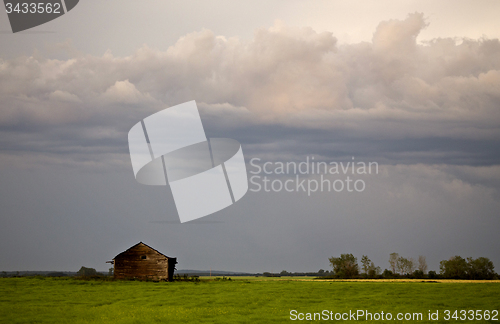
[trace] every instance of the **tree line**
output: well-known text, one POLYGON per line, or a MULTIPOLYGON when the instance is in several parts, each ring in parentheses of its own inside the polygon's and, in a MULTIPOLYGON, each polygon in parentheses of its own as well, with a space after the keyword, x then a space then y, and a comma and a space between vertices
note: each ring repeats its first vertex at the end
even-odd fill
POLYGON ((419 256, 417 260, 413 258, 405 258, 394 252, 390 254, 388 262, 390 267, 382 272, 380 267, 376 267, 372 261, 364 254, 361 259, 361 269, 356 258, 351 254, 343 254, 339 257, 332 257, 328 259, 333 269, 330 275, 324 277, 327 278, 350 279, 388 279, 407 278, 422 279, 426 278, 431 279, 458 279, 485 280, 498 279, 498 275, 494 271, 494 266, 492 261, 485 257, 481 257, 474 259, 470 257, 466 259, 459 256, 454 256, 449 259, 440 262, 440 272, 430 271, 426 272, 428 268, 425 256, 419 256))

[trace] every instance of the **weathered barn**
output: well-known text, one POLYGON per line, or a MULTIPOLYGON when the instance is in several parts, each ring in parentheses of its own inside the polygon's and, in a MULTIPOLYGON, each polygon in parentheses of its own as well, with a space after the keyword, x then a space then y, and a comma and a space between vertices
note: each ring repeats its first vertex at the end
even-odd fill
POLYGON ((169 257, 161 253, 155 249, 141 242, 114 257, 113 260, 107 262, 114 264, 114 278, 119 279, 161 280, 165 280, 172 281, 176 263, 177 263, 176 258, 169 257))

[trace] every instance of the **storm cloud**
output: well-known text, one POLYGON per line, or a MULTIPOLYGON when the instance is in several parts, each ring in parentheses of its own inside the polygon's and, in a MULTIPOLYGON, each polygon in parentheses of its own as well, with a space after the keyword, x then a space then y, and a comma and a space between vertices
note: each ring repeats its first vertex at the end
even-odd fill
MULTIPOLYGON (((184 267, 205 267, 211 255, 217 263, 228 270, 257 271, 306 270, 318 270, 292 264, 295 253, 309 254, 303 263, 324 260, 332 254, 326 225, 333 226, 338 246, 364 254, 363 246, 378 246, 369 250, 380 263, 398 246, 406 253, 423 254, 434 246, 439 246, 429 257, 434 268, 440 258, 447 258, 469 243, 466 252, 475 255, 488 240, 498 239, 492 228, 498 228, 498 196, 500 191, 500 43, 498 39, 462 39, 440 38, 418 43, 417 36, 429 25, 423 13, 411 13, 403 20, 382 21, 374 31, 371 42, 339 44, 334 32, 317 32, 310 28, 291 27, 278 20, 271 28, 258 28, 250 40, 222 36, 206 29, 184 35, 164 51, 144 45, 129 56, 115 56, 110 52, 97 56, 74 51, 70 59, 52 59, 37 51, 32 55, 0 60, 0 167, 4 170, 2 202, 7 222, 27 237, 37 225, 47 235, 57 236, 48 246, 56 248, 72 235, 55 235, 42 225, 47 218, 51 224, 66 224, 68 233, 84 240, 97 252, 99 244, 110 244, 114 249, 127 248, 126 238, 98 240, 124 213, 124 225, 116 231, 126 236, 138 226, 133 215, 142 214, 139 221, 162 221, 164 203, 155 205, 147 194, 135 189, 123 189, 134 185, 126 139, 128 130, 139 120, 159 110, 190 100, 196 99, 208 137, 230 137, 241 142, 247 160, 257 157, 264 161, 303 161, 308 155, 324 161, 355 159, 379 162, 382 172, 367 182, 369 190, 360 197, 318 195, 299 206, 302 195, 252 193, 230 212, 225 210, 213 219, 225 220, 232 217, 238 221, 215 227, 213 234, 221 239, 200 245, 206 234, 200 228, 176 227, 166 239, 172 247, 184 237, 200 237, 187 247, 176 247, 174 253, 187 256, 184 267), (65 177, 95 187, 95 194, 75 184, 73 196, 65 183, 65 177), (248 253, 248 260, 233 263, 222 255, 235 255, 248 253), (411 242, 398 243, 411 231, 409 227, 419 229, 421 236, 410 235, 411 242), (96 185, 86 178, 99 179, 110 172, 109 183, 96 185), (473 243, 459 240, 469 230, 479 239, 473 243), (358 242, 350 241, 343 233, 366 233, 358 242), (66 201, 66 207, 44 207, 43 202, 66 201), (126 209, 132 196, 136 197, 135 214, 126 209), (25 230, 15 219, 20 213, 29 226, 25 230), (84 217, 98 222, 101 229, 92 232, 93 226, 84 217), (73 223, 62 216, 67 212, 77 215, 73 223), (48 188, 26 190, 34 183, 48 188), (100 220, 101 213, 108 215, 109 223, 100 220), (42 217, 33 217, 39 209, 41 203, 42 217), (82 196, 96 209, 91 211, 82 196), (33 206, 21 202, 32 198, 33 206), (122 188, 113 194, 110 188, 122 188)), ((2 234, 14 241, 20 241, 7 227, 3 227, 2 234)), ((162 243, 162 233, 156 228, 150 240, 162 243)), ((37 268, 10 254, 16 265, 37 268)), ((148 233, 145 225, 132 238, 148 233)), ((44 240, 41 233, 30 241, 44 240)), ((74 269, 78 260, 70 257, 74 269)), ((108 258, 98 252, 96 258, 108 258)), ((171 205, 168 213, 176 215, 171 205)))
MULTIPOLYGON (((32 56, 0 61, 0 82, 2 138, 12 146, 12 134, 28 140, 16 141, 15 150, 31 149, 48 139, 64 135, 64 143, 58 146, 58 150, 85 143, 91 152, 98 153, 102 143, 115 143, 125 138, 124 134, 136 120, 166 107, 193 99, 197 100, 205 118, 212 128, 235 129, 261 127, 275 133, 277 142, 289 137, 288 132, 302 129, 309 133, 311 142, 323 139, 329 133, 342 142, 354 140, 365 151, 364 142, 395 158, 395 154, 403 154, 411 162, 425 162, 429 154, 460 156, 462 164, 497 164, 500 133, 500 42, 496 39, 463 40, 459 45, 453 39, 434 39, 420 46, 415 39, 426 24, 423 14, 413 13, 403 21, 393 20, 380 23, 374 33, 372 42, 338 46, 332 33, 317 33, 309 28, 290 28, 277 21, 272 28, 256 30, 252 40, 246 41, 214 35, 210 30, 204 30, 186 35, 164 52, 144 46, 129 57, 115 57, 109 52, 101 57, 82 55, 64 61, 32 56), (479 143, 489 149, 468 159, 479 143)), ((316 154, 328 155, 334 148, 316 144, 316 154)), ((271 136, 264 131, 260 139, 252 138, 249 142, 269 142, 271 136)), ((300 136, 295 136, 297 141, 305 140, 300 136)), ((432 162, 439 162, 438 156, 432 162)))

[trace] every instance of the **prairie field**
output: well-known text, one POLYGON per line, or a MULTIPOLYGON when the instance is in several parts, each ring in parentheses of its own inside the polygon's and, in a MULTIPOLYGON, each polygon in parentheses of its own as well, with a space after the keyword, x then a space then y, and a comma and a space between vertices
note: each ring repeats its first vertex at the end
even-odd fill
MULTIPOLYGON (((372 314, 391 313, 392 321, 379 319, 375 322, 418 322, 422 323, 449 322, 489 322, 498 323, 498 316, 492 316, 500 307, 500 283, 489 281, 472 282, 452 281, 350 281, 342 280, 332 281, 314 280, 310 278, 279 278, 235 277, 230 280, 210 280, 202 278, 199 282, 157 282, 88 280, 64 278, 0 278, 0 323, 253 323, 308 322, 307 317, 317 313, 316 322, 335 321, 334 314, 344 315, 358 311, 372 314), (478 309, 482 315, 488 313, 488 319, 460 320, 460 311, 476 313, 478 309), (395 318, 398 314, 410 314, 421 313, 423 317, 400 321, 395 318), (445 310, 451 311, 449 316, 458 311, 456 319, 445 320, 445 310), (428 320, 429 312, 438 314, 438 320, 428 320), (331 314, 327 320, 325 313, 331 314)), ((370 318, 361 317, 357 320, 371 322, 370 318)))

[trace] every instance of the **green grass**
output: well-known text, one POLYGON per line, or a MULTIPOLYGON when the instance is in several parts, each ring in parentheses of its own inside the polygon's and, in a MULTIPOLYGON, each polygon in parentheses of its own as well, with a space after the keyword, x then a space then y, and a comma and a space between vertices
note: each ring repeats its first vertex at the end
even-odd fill
MULTIPOLYGON (((254 281, 258 281, 279 280, 293 280, 306 279, 311 280, 315 278, 316 277, 306 276, 289 276, 275 277, 253 276, 226 276, 226 278, 231 278, 231 280, 239 280, 254 281)), ((208 280, 217 278, 224 278, 221 276, 201 276, 200 279, 206 279, 208 280)))
POLYGON ((261 281, 235 277, 230 281, 214 281, 161 283, 132 281, 86 281, 69 278, 0 278, 0 323, 215 323, 265 323, 290 322, 290 310, 306 313, 320 312, 324 310, 339 312, 361 309, 373 312, 412 313, 423 312, 425 324, 428 310, 440 310, 440 322, 444 322, 441 311, 460 309, 500 310, 500 283, 469 283, 453 282, 439 283, 407 282, 375 282, 272 280, 261 281))

